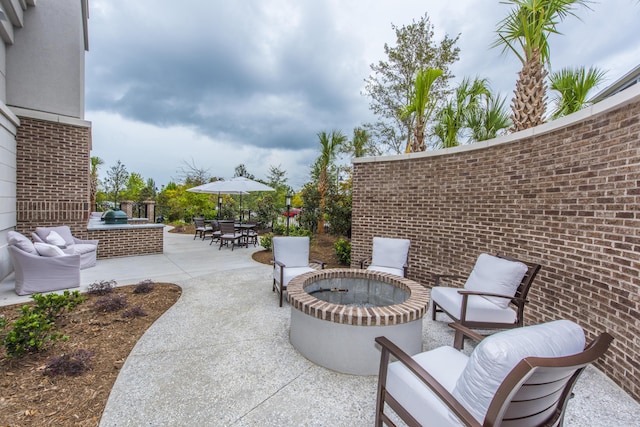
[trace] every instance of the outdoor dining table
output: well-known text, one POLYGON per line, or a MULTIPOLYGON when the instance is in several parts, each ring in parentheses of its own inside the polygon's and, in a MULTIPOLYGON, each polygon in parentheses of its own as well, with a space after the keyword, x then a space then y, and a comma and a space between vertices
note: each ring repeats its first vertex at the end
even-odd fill
POLYGON ((249 235, 250 231, 256 228, 258 224, 246 223, 235 223, 234 226, 236 230, 240 231, 241 236, 240 238, 239 245, 248 247, 249 241, 249 235))

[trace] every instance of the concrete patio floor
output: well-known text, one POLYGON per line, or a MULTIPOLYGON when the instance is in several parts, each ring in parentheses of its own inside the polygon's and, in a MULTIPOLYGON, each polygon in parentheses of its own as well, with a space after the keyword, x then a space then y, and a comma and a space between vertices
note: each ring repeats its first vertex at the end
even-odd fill
MULTIPOLYGON (((171 234, 165 232, 164 254, 101 260, 96 267, 82 271, 82 291, 95 281, 115 279, 119 285, 133 284, 146 279, 179 284, 183 290, 180 300, 149 329, 134 348, 123 366, 111 393, 100 426, 223 426, 369 426, 373 424, 377 378, 373 376, 354 376, 337 373, 316 365, 301 356, 291 345, 288 338, 290 306, 278 307, 276 294, 271 291, 271 267, 254 262, 251 258, 254 248, 221 249, 188 235, 171 234)), ((575 397, 570 401, 564 423, 568 426, 636 426, 640 417, 640 406, 596 368, 589 367, 574 389, 575 397)), ((428 314, 423 320, 423 346, 425 350, 452 343, 453 336, 445 322, 432 322, 428 314)), ((0 283, 0 306, 30 300, 30 297, 18 297, 13 291, 12 276, 0 283)))

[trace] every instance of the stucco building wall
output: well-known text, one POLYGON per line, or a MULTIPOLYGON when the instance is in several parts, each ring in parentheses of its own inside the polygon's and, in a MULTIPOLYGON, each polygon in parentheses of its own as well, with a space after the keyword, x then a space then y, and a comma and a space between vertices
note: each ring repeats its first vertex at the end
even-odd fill
POLYGON ((634 87, 583 111, 542 126, 495 140, 434 152, 354 160, 353 197, 352 264, 370 255, 373 236, 407 238, 411 240, 408 276, 428 287, 432 287, 431 273, 461 272, 468 275, 479 253, 503 253, 542 264, 542 268, 530 291, 524 322, 531 324, 562 318, 574 320, 584 328, 590 338, 603 331, 609 331, 615 338, 612 348, 598 366, 636 399, 640 399, 640 244, 640 88, 634 87))

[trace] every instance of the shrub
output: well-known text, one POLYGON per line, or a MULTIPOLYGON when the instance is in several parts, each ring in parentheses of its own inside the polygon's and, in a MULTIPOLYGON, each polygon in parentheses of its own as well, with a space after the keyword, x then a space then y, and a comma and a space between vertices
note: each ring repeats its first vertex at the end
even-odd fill
POLYGON ((93 351, 80 349, 68 354, 64 354, 61 356, 55 357, 46 362, 44 373, 45 375, 50 376, 63 375, 76 376, 80 375, 90 369, 90 363, 91 359, 94 355, 93 351))
POLYGON ((351 244, 349 240, 344 238, 340 238, 335 242, 334 246, 336 254, 340 264, 345 265, 351 265, 351 244))
POLYGON ((103 280, 99 282, 95 282, 90 285, 88 289, 88 293, 94 295, 104 295, 112 293, 117 284, 118 283, 114 280, 107 281, 103 280))
POLYGON ((11 330, 5 336, 3 341, 6 351, 8 357, 20 356, 28 352, 38 352, 45 346, 47 341, 56 341, 60 339, 67 339, 67 337, 59 333, 53 332, 49 332, 53 329, 54 323, 47 316, 44 312, 36 310, 32 307, 27 306, 23 306, 21 310, 21 314, 15 321, 11 330))
POLYGON ((143 281, 142 281, 136 285, 133 291, 134 294, 146 293, 150 293, 154 288, 155 284, 152 280, 148 279, 147 279, 143 281))
POLYGON ((145 310, 140 306, 134 306, 122 312, 122 318, 132 318, 148 316, 145 310))
POLYGON ((80 304, 86 300, 86 297, 80 295, 79 291, 75 291, 71 293, 68 291, 64 291, 63 295, 55 294, 49 294, 45 295, 39 294, 35 294, 31 297, 35 302, 33 309, 34 312, 41 313, 50 321, 54 321, 61 315, 63 310, 72 311, 80 304))
POLYGON ((266 249, 264 250, 271 251, 272 249, 272 241, 274 234, 275 233, 267 233, 262 236, 260 236, 260 245, 266 249))
POLYGON ((127 307, 128 303, 125 295, 109 295, 100 298, 94 302, 94 310, 101 312, 115 312, 127 307))

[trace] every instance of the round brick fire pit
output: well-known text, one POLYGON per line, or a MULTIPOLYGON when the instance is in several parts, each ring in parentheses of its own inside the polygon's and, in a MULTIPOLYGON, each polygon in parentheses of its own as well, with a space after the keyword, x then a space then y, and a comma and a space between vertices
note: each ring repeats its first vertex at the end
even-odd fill
POLYGON ((374 375, 378 371, 380 354, 374 340, 378 336, 387 336, 411 355, 422 351, 422 318, 427 311, 429 302, 428 292, 421 284, 405 278, 375 271, 352 269, 328 269, 307 273, 292 279, 287 288, 288 294, 287 298, 291 306, 290 340, 293 346, 308 359, 320 365, 339 372, 360 375, 374 375))

